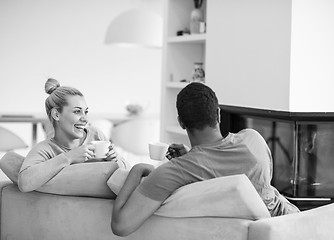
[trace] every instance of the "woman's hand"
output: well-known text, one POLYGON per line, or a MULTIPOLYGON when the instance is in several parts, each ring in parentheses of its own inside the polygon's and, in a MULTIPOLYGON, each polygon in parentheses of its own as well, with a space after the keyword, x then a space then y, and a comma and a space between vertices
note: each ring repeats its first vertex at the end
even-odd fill
POLYGON ((95 147, 91 144, 86 144, 88 145, 83 145, 78 147, 71 150, 66 153, 64 153, 67 158, 71 160, 70 164, 81 163, 85 162, 86 161, 95 157, 94 148, 95 147))
POLYGON ((104 160, 109 161, 116 160, 114 161, 118 160, 119 157, 117 153, 114 149, 114 145, 112 144, 110 144, 108 153, 105 155, 107 156, 104 160))

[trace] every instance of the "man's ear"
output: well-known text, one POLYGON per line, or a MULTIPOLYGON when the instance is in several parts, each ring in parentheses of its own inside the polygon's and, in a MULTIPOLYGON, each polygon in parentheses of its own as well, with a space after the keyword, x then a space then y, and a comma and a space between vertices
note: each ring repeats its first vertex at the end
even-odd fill
POLYGON ((59 113, 57 109, 55 108, 54 107, 51 111, 51 115, 54 120, 58 121, 59 119, 59 113))
POLYGON ((185 126, 181 120, 179 116, 178 115, 177 119, 179 123, 179 124, 183 130, 184 128, 185 130, 185 126))

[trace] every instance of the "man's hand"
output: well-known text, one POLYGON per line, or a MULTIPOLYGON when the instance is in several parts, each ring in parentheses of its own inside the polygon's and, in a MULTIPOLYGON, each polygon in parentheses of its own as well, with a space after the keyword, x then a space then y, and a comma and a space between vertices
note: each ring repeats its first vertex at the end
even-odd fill
POLYGON ((166 156, 170 161, 173 158, 181 156, 185 154, 190 151, 190 148, 182 144, 171 144, 168 149, 166 156))

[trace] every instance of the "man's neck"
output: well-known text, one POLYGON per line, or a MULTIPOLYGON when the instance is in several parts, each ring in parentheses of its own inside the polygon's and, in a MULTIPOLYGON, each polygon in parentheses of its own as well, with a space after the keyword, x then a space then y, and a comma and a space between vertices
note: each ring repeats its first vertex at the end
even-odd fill
POLYGON ((223 139, 223 137, 218 126, 217 126, 213 128, 211 127, 207 127, 202 130, 195 130, 191 132, 187 130, 190 142, 192 146, 193 147, 197 145, 213 143, 223 139))

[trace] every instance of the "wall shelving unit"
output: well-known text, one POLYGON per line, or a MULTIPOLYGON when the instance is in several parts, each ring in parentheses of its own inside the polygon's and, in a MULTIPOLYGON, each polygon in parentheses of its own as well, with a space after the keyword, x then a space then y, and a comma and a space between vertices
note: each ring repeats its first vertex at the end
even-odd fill
MULTIPOLYGON (((165 16, 164 37, 162 79, 162 94, 161 107, 162 111, 161 116, 161 141, 169 143, 183 143, 190 147, 190 144, 185 130, 180 127, 177 120, 176 97, 180 90, 188 84, 191 80, 195 62, 203 62, 205 70, 206 40, 206 33, 194 34, 189 34, 177 36, 177 31, 189 29, 190 23, 190 16, 191 12, 194 8, 194 0, 165 0, 165 16)), ((201 8, 204 21, 206 21, 206 0, 204 1, 201 8)))

